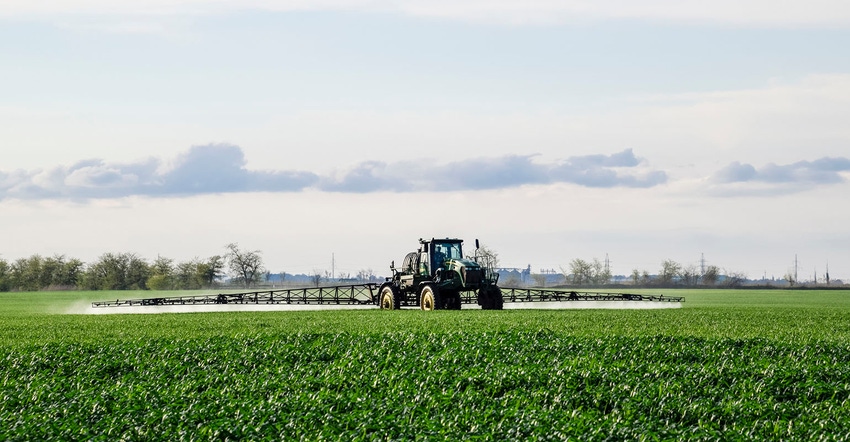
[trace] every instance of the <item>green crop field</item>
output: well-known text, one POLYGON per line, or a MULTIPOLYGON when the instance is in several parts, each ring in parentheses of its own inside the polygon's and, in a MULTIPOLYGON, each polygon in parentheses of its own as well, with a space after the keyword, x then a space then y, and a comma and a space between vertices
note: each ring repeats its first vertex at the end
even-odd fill
POLYGON ((0 439, 5 440, 465 440, 665 440, 692 439, 849 440, 850 431, 850 291, 663 290, 663 294, 688 298, 682 309, 644 310, 367 311, 362 310, 93 315, 70 314, 93 300, 169 295, 147 292, 0 293, 0 439))

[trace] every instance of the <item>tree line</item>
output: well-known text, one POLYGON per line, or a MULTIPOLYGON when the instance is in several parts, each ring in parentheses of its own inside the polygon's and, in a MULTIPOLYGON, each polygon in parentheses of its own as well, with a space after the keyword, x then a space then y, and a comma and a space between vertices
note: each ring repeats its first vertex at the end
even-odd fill
MULTIPOLYGON (((724 270, 714 265, 709 265, 704 268, 698 268, 693 265, 683 265, 673 260, 663 260, 659 271, 655 274, 650 274, 648 270, 633 269, 629 277, 630 282, 636 286, 660 286, 664 287, 677 286, 696 287, 703 286, 712 287, 716 286, 737 287, 743 284, 747 277, 744 273, 724 270)), ((611 283, 612 275, 609 267, 605 266, 603 262, 596 258, 589 261, 577 258, 571 261, 568 267, 561 267, 562 275, 565 283, 576 285, 605 285, 611 283)))
MULTIPOLYGON (((233 243, 225 246, 224 254, 182 261, 160 256, 151 262, 133 253, 105 253, 91 264, 61 255, 46 257, 35 255, 10 262, 0 258, 0 291, 81 290, 160 290, 201 289, 217 287, 225 276, 230 276, 229 283, 247 288, 261 282, 268 276, 259 250, 246 250, 233 243)), ((710 286, 738 287, 747 279, 744 273, 726 271, 714 265, 699 269, 692 265, 684 266, 672 260, 664 260, 657 274, 651 274, 646 270, 633 269, 628 278, 634 286, 710 286)), ((568 267, 561 267, 562 282, 571 285, 606 285, 611 283, 612 275, 608 266, 598 259, 586 260, 577 258, 571 261, 568 267)), ((498 253, 482 245, 477 254, 486 258, 489 267, 498 267, 498 253)), ((310 275, 312 283, 318 286, 322 280, 331 280, 331 273, 316 270, 310 275)), ((545 274, 530 274, 535 284, 542 287, 552 280, 545 274)), ((362 270, 357 276, 358 280, 372 280, 374 276, 371 270, 362 270)))
POLYGON ((265 274, 260 250, 243 250, 234 242, 225 247, 226 253, 202 259, 196 258, 186 261, 177 261, 159 255, 152 263, 133 253, 104 253, 95 261, 87 264, 78 259, 59 255, 48 257, 34 255, 9 262, 0 258, 0 291, 75 290, 147 290, 200 289, 216 287, 229 269, 232 283, 247 287, 260 282, 265 274))

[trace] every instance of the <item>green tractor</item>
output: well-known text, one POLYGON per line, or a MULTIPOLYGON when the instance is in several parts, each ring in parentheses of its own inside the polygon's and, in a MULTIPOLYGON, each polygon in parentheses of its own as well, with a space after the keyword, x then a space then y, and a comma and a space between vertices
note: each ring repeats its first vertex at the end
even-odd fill
POLYGON ((479 243, 476 239, 476 252, 471 260, 464 257, 462 247, 463 240, 457 239, 432 239, 420 239, 419 251, 408 253, 405 257, 401 268, 396 268, 394 260, 390 266, 393 276, 381 284, 375 303, 382 309, 391 310, 406 306, 418 306, 423 310, 458 310, 464 302, 472 302, 472 293, 482 309, 502 310, 503 306, 503 296, 497 284, 499 275, 494 270, 488 256, 483 255, 479 256, 479 243))

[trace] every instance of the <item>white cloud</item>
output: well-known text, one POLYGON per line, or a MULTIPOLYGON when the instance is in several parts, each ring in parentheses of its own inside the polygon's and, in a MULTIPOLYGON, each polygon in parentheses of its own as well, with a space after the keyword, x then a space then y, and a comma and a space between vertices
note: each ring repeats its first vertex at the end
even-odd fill
POLYGON ((0 2, 0 15, 8 17, 71 14, 164 15, 181 14, 215 14, 246 10, 289 11, 320 10, 392 13, 466 21, 508 24, 550 24, 615 19, 630 19, 698 23, 723 23, 746 26, 845 26, 850 23, 850 4, 842 0, 812 0, 805 2, 797 0, 657 0, 637 1, 627 0, 406 0, 399 1, 377 0, 148 0, 129 2, 118 2, 110 0, 38 0, 16 1, 0 2))
POLYGON ((68 186, 75 187, 92 188, 103 187, 105 188, 132 184, 138 181, 131 175, 123 175, 120 170, 106 166, 88 166, 74 170, 66 177, 65 182, 68 186))
POLYGON ((378 161, 363 161, 343 171, 324 177, 312 172, 285 170, 251 170, 246 168, 243 150, 237 146, 221 144, 193 147, 170 163, 152 158, 128 164, 108 163, 102 160, 86 160, 69 167, 56 167, 47 171, 40 170, 30 173, 0 173, 0 200, 7 198, 35 199, 60 197, 74 199, 99 198, 119 198, 138 195, 153 196, 184 196, 244 192, 299 192, 312 188, 330 192, 365 193, 388 191, 403 192, 442 192, 495 189, 537 184, 571 183, 587 187, 635 187, 646 188, 664 184, 667 178, 665 172, 646 168, 636 168, 641 162, 630 149, 611 155, 572 157, 554 164, 534 164, 529 156, 512 155, 500 157, 467 159, 440 164, 420 159, 404 163, 388 164, 378 161))

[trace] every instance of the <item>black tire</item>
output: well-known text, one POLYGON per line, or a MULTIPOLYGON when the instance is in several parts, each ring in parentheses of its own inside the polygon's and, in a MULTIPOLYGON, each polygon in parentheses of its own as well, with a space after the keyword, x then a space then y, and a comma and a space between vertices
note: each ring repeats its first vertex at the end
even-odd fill
POLYGON ((420 308, 425 311, 430 311, 443 308, 442 300, 437 289, 431 285, 424 285, 420 292, 420 308))
POLYGON ((453 292, 445 295, 444 300, 446 307, 446 309, 451 310, 460 310, 462 305, 462 301, 460 292, 453 292))
POLYGON ((394 310, 400 307, 398 298, 395 291, 392 286, 386 286, 381 289, 379 297, 379 308, 383 310, 394 310))
POLYGON ((477 296, 477 300, 478 304, 481 308, 485 310, 490 309, 490 300, 486 289, 483 288, 478 290, 477 296))
POLYGON ((491 291, 492 306, 494 310, 503 310, 504 306, 504 300, 503 295, 501 291, 498 287, 494 287, 491 291))
POLYGON ((481 289, 479 293, 479 304, 483 310, 502 310, 504 302, 503 296, 500 289, 494 286, 489 288, 481 289))

